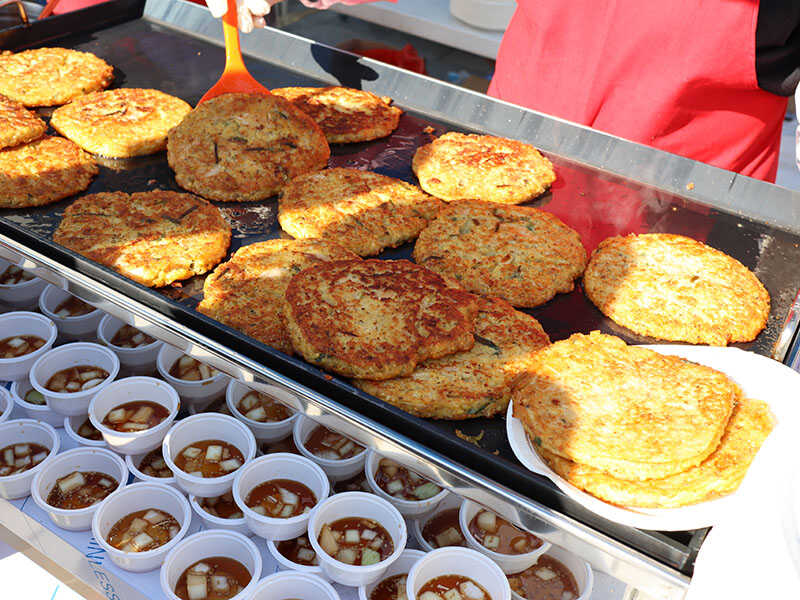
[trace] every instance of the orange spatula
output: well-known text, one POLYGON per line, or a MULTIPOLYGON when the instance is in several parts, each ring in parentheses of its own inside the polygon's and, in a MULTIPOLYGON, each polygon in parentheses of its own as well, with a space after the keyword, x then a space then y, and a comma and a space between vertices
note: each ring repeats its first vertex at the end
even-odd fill
POLYGON ((240 48, 237 20, 236 0, 227 0, 228 8, 222 19, 225 44, 226 58, 225 68, 220 78, 205 94, 198 103, 202 103, 210 99, 226 93, 247 93, 267 95, 271 93, 250 75, 244 64, 240 48))

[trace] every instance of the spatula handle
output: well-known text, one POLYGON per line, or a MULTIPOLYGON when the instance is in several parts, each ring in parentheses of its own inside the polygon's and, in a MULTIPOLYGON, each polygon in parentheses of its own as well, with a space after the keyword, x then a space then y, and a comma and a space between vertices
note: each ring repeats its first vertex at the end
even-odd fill
POLYGON ((226 56, 226 71, 240 73, 246 72, 242 57, 240 48, 236 0, 227 0, 228 8, 223 18, 223 31, 225 40, 226 56))

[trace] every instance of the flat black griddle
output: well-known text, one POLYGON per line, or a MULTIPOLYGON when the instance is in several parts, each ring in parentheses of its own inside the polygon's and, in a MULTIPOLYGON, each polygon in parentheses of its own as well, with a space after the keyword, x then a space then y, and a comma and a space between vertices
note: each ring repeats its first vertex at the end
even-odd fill
MULTIPOLYGON (((605 521, 569 499, 547 480, 528 471, 516 461, 507 442, 502 418, 453 423, 417 419, 358 390, 344 380, 330 376, 301 360, 280 353, 196 312, 204 277, 196 277, 181 284, 157 290, 147 289, 53 243, 51 237, 70 199, 39 209, 0 210, 0 233, 110 287, 312 389, 497 482, 588 525, 686 574, 692 574, 694 559, 707 530, 665 533, 643 531, 605 521), (484 434, 478 446, 457 437, 456 430, 468 435, 484 434)), ((559 177, 549 192, 530 204, 554 213, 579 232, 589 252, 605 237, 634 232, 671 232, 696 238, 734 257, 756 272, 771 294, 772 306, 768 326, 754 342, 740 346, 770 357, 800 284, 800 237, 625 180, 550 153, 559 177)), ((222 71, 224 59, 221 47, 140 18, 141 4, 132 0, 117 0, 115 13, 102 5, 60 18, 58 28, 52 24, 0 34, 0 48, 13 49, 39 45, 56 45, 95 53, 115 66, 115 87, 151 87, 175 95, 194 105, 222 71), (86 15, 95 15, 90 33, 86 15), (61 36, 62 31, 83 31, 61 36)), ((367 169, 416 183, 409 165, 415 149, 445 131, 459 128, 409 111, 402 116, 399 127, 389 138, 367 143, 332 146, 330 165, 367 169)), ((632 343, 657 343, 651 339, 639 337, 609 321, 590 303, 579 286, 529 313, 536 317, 553 340, 563 339, 573 333, 599 330, 617 335, 632 343)), ((100 160, 100 173, 87 192, 178 189, 164 153, 130 160, 100 160)), ((243 245, 280 236, 275 199, 257 203, 216 203, 234 227, 230 254, 243 245)), ((321 85, 318 81, 262 61, 247 59, 248 69, 269 88, 296 85, 321 85)), ((359 87, 361 68, 353 58, 321 46, 314 46, 314 56, 345 84, 359 87)), ((381 253, 381 258, 410 258, 412 244, 381 253)))

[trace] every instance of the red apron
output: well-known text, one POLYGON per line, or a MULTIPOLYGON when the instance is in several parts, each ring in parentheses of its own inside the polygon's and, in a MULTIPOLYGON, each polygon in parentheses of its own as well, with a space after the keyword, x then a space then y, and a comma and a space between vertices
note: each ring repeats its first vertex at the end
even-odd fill
POLYGON ((518 0, 518 7, 500 46, 495 75, 488 92, 492 96, 622 137, 757 178, 774 181, 777 169, 781 130, 787 99, 758 89, 755 68, 755 35, 758 11, 757 0, 664 0, 655 2, 636 0, 518 0))

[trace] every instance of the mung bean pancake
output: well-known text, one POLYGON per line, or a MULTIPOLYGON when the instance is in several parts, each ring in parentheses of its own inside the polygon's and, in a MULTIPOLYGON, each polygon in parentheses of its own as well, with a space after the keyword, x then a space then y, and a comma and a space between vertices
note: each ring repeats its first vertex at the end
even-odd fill
POLYGON ((28 110, 20 103, 0 94, 0 148, 11 147, 38 139, 45 133, 47 126, 38 116, 28 110))
POLYGON ((773 428, 773 418, 766 403, 750 399, 741 399, 737 403, 724 434, 717 449, 697 466, 664 478, 633 481, 616 478, 596 469, 575 463, 540 449, 543 458, 557 474, 577 487, 607 502, 621 506, 645 508, 672 508, 694 504, 729 494, 737 489, 759 449, 773 428))
POLYGON ((389 247, 396 247, 416 237, 435 217, 442 203, 418 188, 403 181, 368 171, 348 168, 333 168, 295 178, 285 187, 279 199, 278 219, 284 231, 297 239, 322 238, 338 244, 361 256, 374 255, 389 247))
POLYGON ((0 53, 0 93, 27 106, 52 106, 64 104, 82 95, 107 88, 113 80, 113 67, 93 54, 64 48, 38 48, 15 53, 0 53))
POLYGON ((661 339, 722 346, 735 342, 752 341, 765 326, 769 315, 770 299, 769 293, 755 275, 737 260, 696 240, 678 235, 656 233, 613 237, 604 240, 593 252, 584 275, 584 288, 589 299, 607 316, 617 323, 637 333, 661 339))
POLYGON ((231 93, 213 98, 194 108, 168 136, 167 157, 177 182, 181 187, 210 199, 222 201, 260 201, 278 193, 290 179, 302 174, 319 170, 326 166, 330 150, 324 135, 313 120, 286 100, 274 95, 231 93))
POLYGON ((0 208, 13 208, 37 206, 48 204, 80 192, 87 188, 99 170, 93 158, 72 142, 63 138, 52 136, 45 136, 28 143, 0 150, 0 208))
POLYGON ((628 345, 617 337, 593 332, 589 335, 577 334, 546 347, 536 354, 522 375, 512 395, 515 416, 520 419, 534 446, 622 479, 636 480, 666 477, 698 465, 716 449, 725 430, 736 399, 741 391, 725 374, 675 356, 662 355, 650 349, 628 345))
POLYGON ((231 229, 219 210, 207 201, 190 194, 160 190, 139 193, 109 192, 89 195, 79 198, 65 210, 63 219, 53 236, 53 240, 146 286, 157 287, 209 271, 224 258, 230 241, 231 229))
POLYGON ((535 198, 545 192, 556 179, 552 164, 534 146, 517 141, 493 136, 448 132, 430 143, 418 148, 413 158, 412 167, 423 190, 446 201, 475 199, 505 204, 519 204, 535 198))
POLYGON ((321 240, 296 240, 275 239, 248 245, 237 250, 230 260, 220 265, 206 279, 203 290, 204 296, 197 308, 201 312, 262 342, 288 354, 293 351, 283 320, 284 293, 292 276, 304 269, 325 261, 357 258, 354 254, 334 244, 321 240))
POLYGON ((492 416, 507 410, 513 383, 529 363, 534 354, 549 343, 549 338, 535 318, 516 310, 504 300, 493 298, 480 298, 478 315, 475 321, 474 345, 471 349, 420 363, 411 375, 382 381, 359 379, 353 381, 357 387, 401 409, 420 417, 453 420, 492 416))
POLYGON ((476 293, 503 298, 515 306, 534 307, 547 302, 557 294, 572 291, 574 279, 580 276, 586 264, 587 256, 578 234, 552 214, 535 208, 499 205, 495 203, 476 201, 457 201, 447 205, 430 225, 421 232, 415 246, 413 255, 416 262, 440 274, 456 280, 467 290, 476 293))
POLYGON ((293 347, 310 362, 345 376, 380 380, 411 374, 419 363, 430 358, 437 358, 471 348, 474 342, 473 333, 478 307, 477 298, 464 290, 453 288, 440 276, 408 261, 371 259, 327 262, 309 268, 292 277, 286 291, 286 324, 293 347))
POLYGON ((151 154, 165 149, 168 132, 180 123, 191 110, 190 105, 178 98, 154 89, 120 88, 85 95, 54 111, 50 123, 60 133, 91 153, 112 158, 123 158, 151 154))
POLYGON ((391 98, 378 96, 367 91, 343 87, 289 87, 270 90, 273 94, 283 97, 307 114, 321 127, 329 143, 363 142, 387 136, 397 128, 402 110, 391 105, 391 98))

